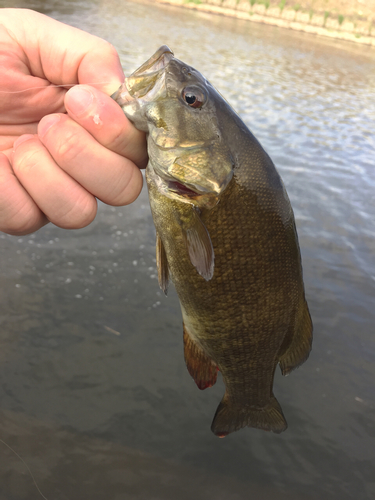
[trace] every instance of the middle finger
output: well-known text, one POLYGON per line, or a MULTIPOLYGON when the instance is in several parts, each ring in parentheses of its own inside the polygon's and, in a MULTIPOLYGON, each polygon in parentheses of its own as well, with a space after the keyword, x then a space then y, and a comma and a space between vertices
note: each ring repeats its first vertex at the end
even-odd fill
POLYGON ((142 187, 142 176, 140 170, 132 161, 100 144, 88 131, 64 113, 45 116, 39 123, 38 134, 57 164, 67 173, 87 190, 105 203, 112 205, 127 205, 136 199, 142 187))

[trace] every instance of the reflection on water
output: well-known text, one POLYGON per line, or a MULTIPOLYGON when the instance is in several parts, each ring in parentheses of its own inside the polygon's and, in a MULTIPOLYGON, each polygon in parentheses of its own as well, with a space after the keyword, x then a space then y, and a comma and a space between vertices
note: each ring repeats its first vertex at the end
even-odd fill
MULTIPOLYGON (((223 391, 221 383, 206 392, 198 391, 186 371, 183 360, 181 319, 177 298, 172 291, 166 299, 157 288, 153 226, 145 190, 132 206, 117 209, 101 205, 96 222, 82 231, 65 231, 51 226, 21 238, 1 236, 0 436, 26 460, 48 500, 84 498, 98 499, 225 499, 373 499, 375 494, 375 342, 373 333, 375 282, 374 259, 375 250, 374 199, 375 58, 373 49, 222 17, 142 3, 36 1, 29 5, 58 19, 106 38, 118 48, 126 73, 130 73, 165 42, 177 56, 201 70, 237 110, 274 159, 285 182, 297 217, 308 300, 315 324, 314 349, 308 362, 286 379, 277 374, 274 388, 289 423, 288 432, 278 436, 249 428, 220 441, 209 432, 210 423, 223 391)), ((8 500, 40 498, 22 462, 0 443, 0 497, 8 500)))

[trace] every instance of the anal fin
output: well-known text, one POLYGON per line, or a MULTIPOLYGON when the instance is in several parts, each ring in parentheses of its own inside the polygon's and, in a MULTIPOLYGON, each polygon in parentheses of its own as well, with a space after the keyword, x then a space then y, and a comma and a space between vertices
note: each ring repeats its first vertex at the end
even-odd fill
POLYGON ((189 373, 193 378, 199 389, 203 390, 214 385, 216 381, 218 368, 214 362, 192 338, 184 325, 183 333, 184 343, 184 352, 185 360, 189 373))

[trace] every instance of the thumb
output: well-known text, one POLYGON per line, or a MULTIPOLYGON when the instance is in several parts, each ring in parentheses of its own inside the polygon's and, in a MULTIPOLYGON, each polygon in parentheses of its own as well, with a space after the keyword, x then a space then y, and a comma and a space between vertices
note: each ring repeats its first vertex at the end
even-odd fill
POLYGON ((78 80, 80 84, 85 84, 92 85, 108 95, 112 95, 120 86, 124 82, 125 76, 121 66, 119 56, 115 48, 109 43, 103 40, 97 39, 101 41, 95 47, 95 49, 86 53, 80 63, 78 70, 78 80))

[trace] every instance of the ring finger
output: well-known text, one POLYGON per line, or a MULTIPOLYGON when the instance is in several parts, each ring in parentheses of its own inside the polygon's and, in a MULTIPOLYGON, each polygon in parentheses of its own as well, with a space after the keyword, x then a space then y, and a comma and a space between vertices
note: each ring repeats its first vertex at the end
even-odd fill
POLYGON ((86 190, 75 180, 60 168, 36 136, 23 136, 20 140, 15 142, 13 154, 11 160, 13 170, 18 180, 35 204, 46 217, 57 226, 68 229, 84 227, 90 223, 96 215, 97 205, 95 197, 86 190))

